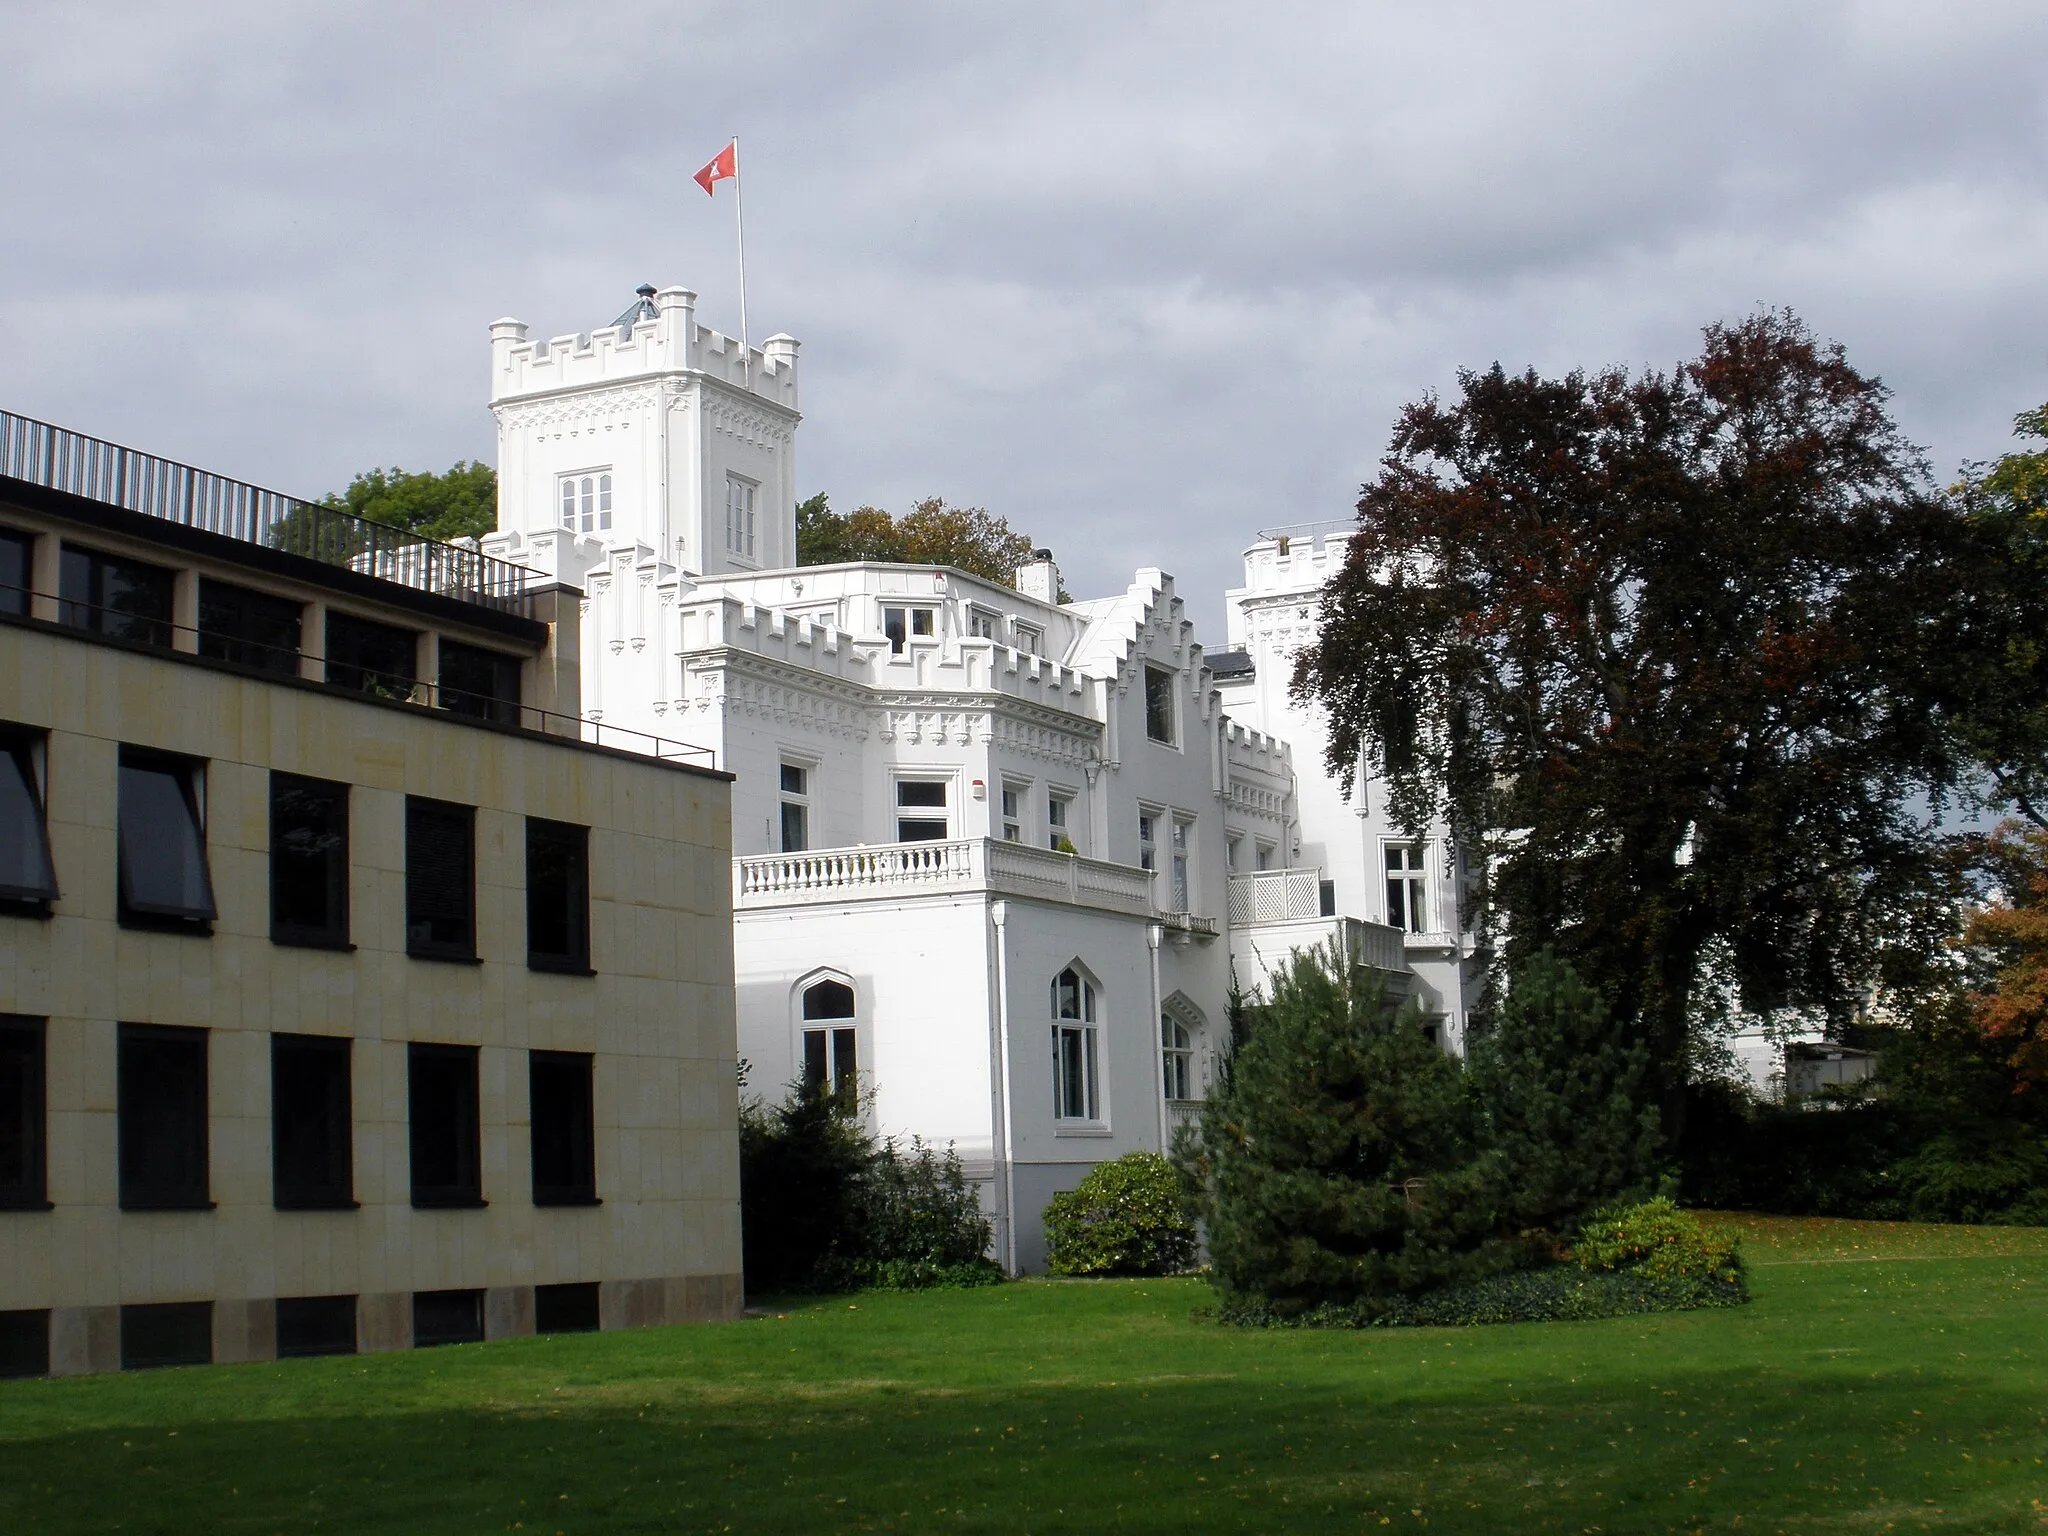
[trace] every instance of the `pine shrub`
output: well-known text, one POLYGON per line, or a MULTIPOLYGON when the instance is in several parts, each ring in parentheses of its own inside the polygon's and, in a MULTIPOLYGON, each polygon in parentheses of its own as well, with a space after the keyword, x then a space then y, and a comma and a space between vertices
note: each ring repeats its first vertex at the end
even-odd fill
POLYGON ((1222 1307, 1223 1320, 1244 1325, 1336 1327, 1461 1326, 1517 1322, 1589 1319, 1743 1304, 1750 1298, 1736 1243, 1712 1233, 1668 1199, 1660 1198, 1595 1218, 1579 1233, 1568 1261, 1497 1273, 1412 1295, 1382 1295, 1288 1311, 1244 1298, 1222 1307))
POLYGON ((1044 1211, 1049 1268, 1055 1275, 1161 1275, 1179 1272, 1193 1264, 1199 1235, 1182 1207, 1179 1184, 1171 1164, 1156 1153, 1132 1152, 1094 1168, 1075 1190, 1056 1195, 1044 1211))
POLYGON ((1226 1311, 1249 1306, 1283 1316, 1319 1307, 1367 1305, 1484 1277, 1522 1262, 1514 1245, 1500 1240, 1496 1163, 1477 1145, 1460 1063, 1425 1037, 1416 1005, 1394 1005, 1379 974, 1352 967, 1335 953, 1299 953, 1273 978, 1269 1000, 1248 1009, 1247 1032, 1205 1108, 1192 1177, 1199 1184, 1215 1280, 1226 1311))
POLYGON ((1531 1234, 1561 1239, 1597 1209, 1647 1198, 1660 1184, 1662 1145, 1647 1047, 1623 1026, 1598 992, 1564 961, 1545 950, 1518 971, 1488 1031, 1471 1042, 1468 1071, 1483 1134, 1497 1154, 1504 1175, 1503 1214, 1513 1226, 1531 1234))

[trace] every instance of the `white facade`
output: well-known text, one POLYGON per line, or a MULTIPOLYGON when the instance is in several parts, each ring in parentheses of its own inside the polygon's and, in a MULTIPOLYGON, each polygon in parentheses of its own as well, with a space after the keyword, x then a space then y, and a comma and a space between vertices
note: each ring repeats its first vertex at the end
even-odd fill
POLYGON ((1462 1050, 1470 1013, 1479 1000, 1483 968, 1461 906, 1466 880, 1459 849, 1441 822, 1420 838, 1411 837, 1389 815, 1386 786, 1360 768, 1350 795, 1324 762, 1329 739, 1326 715, 1291 696, 1296 657, 1319 633, 1322 587, 1343 565, 1351 533, 1342 527, 1263 535, 1245 553, 1245 585, 1226 593, 1228 637, 1233 654, 1219 661, 1218 691, 1230 716, 1293 748, 1300 831, 1293 862, 1322 870, 1325 907, 1399 929, 1407 966, 1447 1048, 1462 1050))
POLYGON ((800 1075, 856 1071, 879 1134, 957 1146, 997 1223, 1002 1257, 1016 1268, 1042 1264, 1042 1206, 1103 1159, 1166 1145, 1213 1072, 1233 976, 1252 988, 1295 947, 1338 938, 1371 962, 1402 973, 1413 959, 1454 1032, 1464 1018, 1457 986, 1430 980, 1431 934, 1394 934, 1372 903, 1368 832, 1333 816, 1312 727, 1285 708, 1280 663, 1234 687, 1249 707, 1230 711, 1169 575, 1148 567, 1115 595, 1061 605, 1050 559, 1027 565, 1012 588, 948 568, 871 564, 795 567, 796 342, 779 336, 751 354, 695 323, 691 293, 652 290, 614 328, 534 346, 516 320, 493 325, 493 408, 500 426, 500 524, 485 550, 537 569, 580 597, 581 710, 588 725, 709 749, 733 783, 734 908, 740 1046, 754 1091, 772 1096, 800 1075), (1337 904, 1322 902, 1321 862, 1339 882, 1337 904))

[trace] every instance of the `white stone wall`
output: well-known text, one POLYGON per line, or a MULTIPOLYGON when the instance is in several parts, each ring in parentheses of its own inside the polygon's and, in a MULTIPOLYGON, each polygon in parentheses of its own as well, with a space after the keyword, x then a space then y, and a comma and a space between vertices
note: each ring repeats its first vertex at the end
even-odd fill
POLYGON ((641 545, 678 570, 701 574, 794 564, 795 436, 799 416, 795 339, 780 335, 753 349, 695 322, 695 294, 673 287, 654 296, 658 317, 537 343, 522 322, 505 318, 492 325, 491 404, 499 426, 499 533, 530 536, 560 527, 557 481, 564 474, 613 475, 611 528, 587 532, 601 547, 641 545), (727 549, 725 490, 728 474, 739 474, 757 486, 755 543, 751 555, 727 549))
MULTIPOLYGON (((1361 772, 1349 794, 1327 764, 1328 725, 1321 709, 1304 707, 1290 696, 1294 661, 1319 630, 1322 585, 1342 567, 1350 533, 1338 531, 1301 539, 1260 538, 1245 553, 1245 585, 1226 594, 1228 635, 1232 647, 1249 653, 1255 668, 1253 676, 1228 679, 1218 686, 1230 716, 1286 742, 1291 749, 1299 820, 1299 846, 1289 863, 1320 867, 1335 886, 1336 913, 1376 923, 1390 922, 1385 863, 1387 846, 1412 841, 1389 814, 1384 785, 1361 772)), ((1458 1047, 1481 984, 1469 936, 1463 931, 1458 853, 1440 821, 1425 836, 1427 932, 1407 936, 1407 954, 1424 1007, 1443 1018, 1445 1045, 1458 1047)))

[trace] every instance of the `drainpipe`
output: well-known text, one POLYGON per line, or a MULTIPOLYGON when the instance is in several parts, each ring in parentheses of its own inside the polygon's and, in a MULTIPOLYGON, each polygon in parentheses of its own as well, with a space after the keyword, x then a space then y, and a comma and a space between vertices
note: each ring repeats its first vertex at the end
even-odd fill
POLYGON ((1150 1029, 1155 1060, 1153 1077, 1160 1153, 1163 1157, 1169 1149, 1163 1062, 1163 1006, 1160 971, 1160 950, 1163 937, 1163 925, 1151 922, 1146 929, 1150 955, 1152 1003, 1150 1029))
POLYGON ((1007 1081, 1010 1056, 1006 928, 1007 902, 995 901, 989 909, 995 930, 996 970, 997 1045, 993 1076, 998 1151, 1002 1167, 1004 1226, 1004 1265, 1006 1273, 1017 1274, 1017 1248, 1013 1134, 1007 1081))

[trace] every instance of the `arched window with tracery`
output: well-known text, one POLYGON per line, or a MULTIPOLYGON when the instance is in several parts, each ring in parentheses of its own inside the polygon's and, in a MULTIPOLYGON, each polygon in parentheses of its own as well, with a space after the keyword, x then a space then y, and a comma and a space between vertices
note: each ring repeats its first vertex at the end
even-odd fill
POLYGON ((804 989, 800 1000, 803 1025, 802 1080, 807 1093, 829 1094, 850 1112, 858 1102, 857 1002, 853 988, 845 981, 828 977, 814 982, 804 989))
POLYGON ((1091 980, 1072 965, 1055 976, 1051 988, 1052 1035, 1055 1119, 1099 1122, 1101 1101, 1096 991, 1091 980))
POLYGON ((1169 1102, 1188 1101, 1196 1098, 1193 1036, 1185 1025, 1171 1016, 1162 1014, 1161 1019, 1161 1034, 1164 1081, 1164 1096, 1169 1102))

